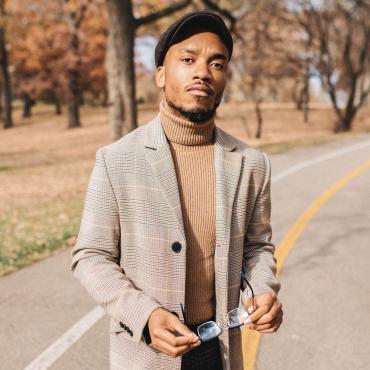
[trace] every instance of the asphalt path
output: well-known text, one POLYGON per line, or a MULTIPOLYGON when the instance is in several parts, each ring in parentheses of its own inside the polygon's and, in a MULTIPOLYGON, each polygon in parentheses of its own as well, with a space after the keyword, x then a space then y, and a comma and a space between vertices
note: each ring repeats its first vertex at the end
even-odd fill
MULTIPOLYGON (((284 305, 285 319, 278 333, 271 335, 262 335, 255 362, 257 370, 322 369, 368 369, 370 361, 369 345, 370 329, 370 280, 368 276, 370 256, 370 169, 354 178, 328 201, 308 223, 285 262, 280 278, 282 286, 279 296, 284 305)), ((66 250, 43 261, 0 279, 0 369, 9 370, 24 369, 97 370, 108 369, 108 321, 69 270, 70 250, 66 250)), ((272 221, 274 242, 278 245, 307 207, 334 183, 358 166, 370 159, 370 134, 309 147, 296 149, 286 153, 271 156, 273 176, 272 193, 272 221)))

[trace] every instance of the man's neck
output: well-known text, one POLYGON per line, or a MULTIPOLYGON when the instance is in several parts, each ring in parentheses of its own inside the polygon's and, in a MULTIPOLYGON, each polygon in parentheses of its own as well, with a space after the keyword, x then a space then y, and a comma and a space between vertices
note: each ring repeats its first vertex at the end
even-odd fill
POLYGON ((204 122, 193 122, 184 117, 173 114, 171 110, 167 109, 166 103, 162 100, 160 103, 160 115, 162 126, 168 139, 172 142, 184 145, 203 145, 213 141, 214 125, 215 127, 214 119, 212 118, 204 122))

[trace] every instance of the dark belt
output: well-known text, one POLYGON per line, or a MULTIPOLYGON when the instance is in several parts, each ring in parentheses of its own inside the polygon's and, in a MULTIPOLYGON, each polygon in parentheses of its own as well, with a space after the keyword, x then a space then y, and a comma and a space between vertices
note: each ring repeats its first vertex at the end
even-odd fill
POLYGON ((215 321, 215 317, 213 317, 208 320, 202 322, 198 324, 188 325, 187 326, 188 328, 196 334, 198 335, 197 330, 198 326, 206 322, 211 321, 215 321))
MULTIPOLYGON (((182 363, 181 370, 222 370, 222 361, 220 349, 219 339, 218 337, 212 340, 202 343, 193 349, 182 356, 182 363)), ((197 327, 203 323, 192 325, 187 325, 191 331, 197 334, 197 327)), ((214 316, 210 319, 205 321, 214 321, 214 316)))

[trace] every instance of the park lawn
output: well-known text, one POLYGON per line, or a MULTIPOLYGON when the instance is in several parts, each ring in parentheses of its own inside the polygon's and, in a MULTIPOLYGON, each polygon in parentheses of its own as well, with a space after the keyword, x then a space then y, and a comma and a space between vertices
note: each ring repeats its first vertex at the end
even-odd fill
MULTIPOLYGON (((52 106, 40 105, 34 107, 33 118, 21 118, 20 107, 14 111, 15 128, 0 131, 0 276, 4 275, 73 245, 79 228, 88 180, 94 163, 96 149, 110 143, 110 135, 106 108, 96 107, 83 107, 81 111, 82 127, 70 130, 66 129, 66 116, 55 116, 52 106)), ((265 124, 262 139, 253 139, 256 124, 253 107, 247 104, 224 104, 219 110, 216 120, 218 126, 251 145, 260 147, 270 154, 282 152, 298 146, 315 144, 330 140, 336 140, 370 130, 369 108, 363 110, 357 119, 352 133, 338 135, 332 134, 333 114, 329 106, 316 104, 310 115, 310 123, 303 123, 302 112, 296 111, 291 104, 275 104, 266 105, 264 111, 265 124)), ((140 106, 139 115, 140 125, 156 115, 157 106, 140 106)))
POLYGON ((19 268, 46 257, 57 251, 73 245, 78 229, 79 221, 83 204, 82 199, 76 198, 68 201, 54 200, 50 202, 39 205, 32 204, 27 207, 15 208, 1 215, 0 224, 0 276, 18 269, 19 268))

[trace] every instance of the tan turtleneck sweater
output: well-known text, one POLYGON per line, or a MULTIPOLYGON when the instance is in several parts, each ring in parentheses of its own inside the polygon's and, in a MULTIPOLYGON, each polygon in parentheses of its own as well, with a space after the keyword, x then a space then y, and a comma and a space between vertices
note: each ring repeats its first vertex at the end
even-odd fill
POLYGON ((185 303, 187 325, 194 325, 209 320, 214 314, 213 300, 214 288, 214 261, 216 221, 215 204, 215 178, 214 155, 214 117, 204 123, 195 123, 175 115, 170 112, 166 102, 162 101, 160 105, 160 115, 161 123, 169 144, 174 162, 178 183, 187 245, 186 254, 186 280, 185 303))

